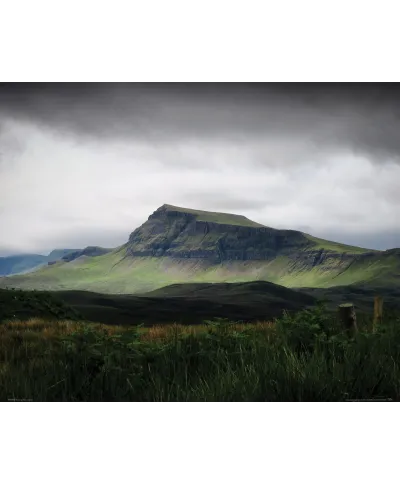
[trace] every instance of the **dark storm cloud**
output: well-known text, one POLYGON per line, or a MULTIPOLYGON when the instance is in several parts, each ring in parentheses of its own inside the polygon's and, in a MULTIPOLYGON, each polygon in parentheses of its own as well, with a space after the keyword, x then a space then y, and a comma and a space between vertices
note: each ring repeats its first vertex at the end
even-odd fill
POLYGON ((400 99, 398 86, 394 84, 347 84, 311 83, 275 84, 212 83, 162 84, 120 83, 70 84, 66 83, 46 84, 0 84, 0 116, 44 124, 54 129, 70 132, 76 136, 149 140, 155 143, 167 140, 190 138, 198 140, 226 140, 233 139, 238 143, 246 143, 250 140, 262 140, 266 138, 288 140, 294 146, 307 146, 309 150, 350 150, 368 154, 375 161, 391 158, 398 159, 400 154, 400 99))
POLYGON ((116 246, 126 242, 130 232, 144 222, 151 213, 164 203, 203 210, 238 213, 267 226, 283 229, 297 229, 317 236, 367 247, 383 248, 400 245, 400 193, 398 189, 400 177, 399 112, 397 87, 392 85, 266 84, 2 84, 0 90, 0 252, 47 252, 57 247, 116 246))

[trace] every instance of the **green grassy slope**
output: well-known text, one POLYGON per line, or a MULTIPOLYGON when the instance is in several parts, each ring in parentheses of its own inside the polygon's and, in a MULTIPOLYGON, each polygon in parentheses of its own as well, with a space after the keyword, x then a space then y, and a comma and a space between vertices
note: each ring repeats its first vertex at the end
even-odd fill
POLYGON ((288 287, 318 287, 323 288, 361 283, 377 285, 400 284, 400 255, 385 252, 370 256, 365 260, 351 264, 347 269, 322 264, 306 270, 296 264, 289 258, 282 256, 269 261, 228 261, 215 265, 205 260, 195 259, 182 259, 147 257, 126 257, 123 248, 106 255, 92 258, 82 257, 69 263, 57 263, 52 266, 41 268, 33 273, 0 279, 0 287, 15 287, 27 289, 52 290, 70 289, 95 291, 103 293, 129 294, 146 292, 175 283, 197 283, 241 282, 261 280, 268 281, 288 287))

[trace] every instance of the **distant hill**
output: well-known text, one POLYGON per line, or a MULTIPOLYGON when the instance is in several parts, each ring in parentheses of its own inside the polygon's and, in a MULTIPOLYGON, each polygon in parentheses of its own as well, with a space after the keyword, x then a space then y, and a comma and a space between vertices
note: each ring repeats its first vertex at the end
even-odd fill
POLYGON ((51 251, 47 257, 48 259, 48 261, 54 261, 58 260, 71 253, 73 253, 77 251, 81 251, 78 249, 58 249, 51 251))
POLYGON ((26 273, 46 264, 51 261, 59 260, 63 256, 70 252, 77 251, 76 249, 61 249, 57 250, 53 250, 48 256, 37 254, 26 254, 4 257, 0 257, 0 276, 6 276, 16 274, 26 273))
POLYGON ((234 283, 198 283, 176 284, 167 286, 138 296, 163 299, 183 299, 190 300, 195 299, 199 301, 203 300, 214 301, 221 303, 238 305, 243 304, 250 306, 257 307, 261 304, 273 306, 275 305, 290 310, 291 308, 295 309, 297 305, 304 306, 315 304, 315 299, 307 294, 298 290, 296 291, 283 286, 264 281, 252 281, 254 282, 234 283))
POLYGON ((42 255, 36 254, 23 254, 14 256, 0 257, 0 275, 4 276, 21 273, 31 270, 36 267, 46 264, 47 257, 42 255))
POLYGON ((65 254, 61 259, 66 262, 69 262, 82 256, 87 256, 91 257, 100 256, 108 253, 112 251, 112 249, 104 248, 97 246, 89 246, 82 250, 78 250, 65 254))
POLYGON ((8 276, 28 273, 36 270, 45 265, 52 265, 59 261, 72 261, 82 256, 88 256, 92 257, 106 254, 113 250, 96 246, 89 246, 83 249, 57 249, 52 251, 46 256, 38 254, 29 254, 4 257, 0 257, 0 276, 8 276))
POLYGON ((0 287, 11 286, 30 289, 57 290, 70 289, 94 291, 104 293, 130 294, 148 292, 168 285, 182 283, 231 283, 255 281, 267 281, 287 287, 324 288, 359 284, 380 287, 400 284, 400 249, 381 251, 360 248, 318 238, 299 231, 276 229, 259 224, 239 215, 194 210, 165 204, 151 214, 146 222, 132 232, 126 244, 113 250, 93 247, 78 251, 76 255, 68 255, 51 266, 40 268, 33 273, 0 279, 0 287))

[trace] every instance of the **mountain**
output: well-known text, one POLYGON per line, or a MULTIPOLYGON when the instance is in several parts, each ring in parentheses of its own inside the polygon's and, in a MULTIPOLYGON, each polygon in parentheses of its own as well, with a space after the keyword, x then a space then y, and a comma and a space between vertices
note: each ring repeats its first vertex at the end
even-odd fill
POLYGON ((329 252, 336 253, 348 254, 348 259, 357 254, 374 253, 374 251, 339 244, 315 238, 298 231, 290 230, 277 230, 254 222, 243 216, 229 214, 208 212, 176 207, 165 204, 156 211, 149 217, 147 222, 138 228, 130 235, 127 247, 128 253, 132 256, 145 256, 206 259, 215 263, 234 260, 245 261, 268 261, 280 256, 286 255, 296 259, 303 257, 307 249, 305 262, 312 265, 329 258, 329 252))
POLYGON ((41 265, 46 264, 47 260, 47 257, 42 255, 36 254, 23 254, 14 256, 0 257, 0 275, 4 276, 21 273, 31 270, 41 265))
POLYGON ((76 249, 60 249, 58 250, 54 250, 47 256, 36 254, 26 254, 4 257, 0 257, 0 276, 5 276, 9 275, 26 273, 46 264, 49 262, 55 261, 61 259, 61 257, 70 252, 77 251, 76 249))
POLYGON ((97 248, 92 256, 84 252, 57 262, 49 267, 40 268, 33 273, 0 279, 0 287, 14 287, 50 290, 73 289, 122 294, 142 293, 173 284, 182 283, 230 283, 263 280, 289 287, 300 287, 324 288, 360 284, 380 287, 400 284, 400 249, 378 251, 350 246, 317 238, 299 231, 274 229, 252 221, 240 215, 201 211, 173 206, 165 204, 150 215, 147 221, 131 233, 126 244, 102 254, 97 248))

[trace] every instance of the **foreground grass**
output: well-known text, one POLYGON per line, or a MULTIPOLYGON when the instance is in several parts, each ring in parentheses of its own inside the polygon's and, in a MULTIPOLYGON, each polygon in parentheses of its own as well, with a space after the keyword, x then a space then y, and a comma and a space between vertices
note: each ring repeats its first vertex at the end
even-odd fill
POLYGON ((186 327, 175 325, 140 328, 109 326, 64 320, 54 322, 37 319, 8 321, 0 325, 0 400, 69 401, 339 401, 349 399, 399 398, 400 394, 400 322, 397 317, 388 318, 376 333, 372 333, 368 322, 361 325, 361 333, 353 340, 342 334, 334 319, 327 316, 322 306, 310 311, 305 311, 293 316, 287 315, 276 321, 247 325, 234 324, 221 321, 208 323, 202 326, 186 327))

